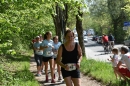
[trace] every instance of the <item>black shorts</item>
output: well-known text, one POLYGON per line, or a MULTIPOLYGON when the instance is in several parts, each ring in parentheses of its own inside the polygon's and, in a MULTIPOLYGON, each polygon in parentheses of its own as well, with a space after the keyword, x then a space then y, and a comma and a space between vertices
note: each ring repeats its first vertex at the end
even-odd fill
POLYGON ((56 58, 53 59, 56 61, 56 58))
POLYGON ((64 78, 68 77, 75 78, 80 78, 80 70, 76 69, 78 70, 68 71, 67 71, 63 68, 61 68, 62 76, 64 78))
POLYGON ((42 64, 42 55, 39 55, 35 54, 35 57, 34 57, 37 64, 37 66, 41 66, 42 64))
POLYGON ((43 55, 43 60, 42 58, 43 62, 47 62, 51 59, 53 59, 52 55, 51 57, 44 57, 43 55))

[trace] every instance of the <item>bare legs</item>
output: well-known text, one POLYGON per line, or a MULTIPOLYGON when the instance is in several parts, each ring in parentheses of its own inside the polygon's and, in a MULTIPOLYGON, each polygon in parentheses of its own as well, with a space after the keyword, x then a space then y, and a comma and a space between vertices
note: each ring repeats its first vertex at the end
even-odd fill
POLYGON ((80 83, 80 78, 72 78, 72 79, 74 86, 81 86, 80 83))
POLYGON ((64 80, 66 84, 66 86, 74 86, 72 84, 71 77, 68 77, 64 78, 64 80))
POLYGON ((81 86, 80 83, 80 78, 75 78, 67 77, 65 78, 64 79, 64 80, 66 84, 66 86, 73 86, 74 83, 74 86, 81 86), (73 81, 73 85, 72 83, 73 81))
MULTIPOLYGON (((54 59, 50 59, 49 62, 50 66, 51 74, 52 83, 54 83, 54 76, 53 65, 54 59)), ((48 81, 48 62, 44 62, 45 68, 46 81, 47 83, 48 81)))
POLYGON ((114 73, 116 77, 116 79, 118 79, 118 75, 120 80, 121 78, 118 74, 116 71, 116 68, 113 67, 114 73))
POLYGON ((41 74, 41 66, 37 66, 37 74, 41 74))
POLYGON ((59 77, 58 80, 61 80, 61 69, 60 65, 58 65, 54 59, 54 66, 53 71, 54 69, 54 75, 55 73, 55 66, 57 65, 57 69, 59 77))
POLYGON ((44 67, 44 62, 42 62, 42 64, 41 68, 42 72, 45 70, 44 67))
POLYGON ((54 59, 50 59, 49 61, 51 73, 51 77, 54 82, 54 76, 53 65, 54 59))

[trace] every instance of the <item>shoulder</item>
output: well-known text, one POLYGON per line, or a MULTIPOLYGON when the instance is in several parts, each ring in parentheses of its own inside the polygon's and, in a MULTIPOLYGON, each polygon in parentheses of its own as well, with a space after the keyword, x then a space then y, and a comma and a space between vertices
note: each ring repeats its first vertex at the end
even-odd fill
POLYGON ((129 53, 125 54, 124 53, 123 57, 129 57, 130 55, 129 53))
POLYGON ((38 43, 35 43, 37 42, 33 43, 34 45, 38 43))
POLYGON ((47 41, 46 40, 46 39, 42 41, 43 42, 47 41))
POLYGON ((65 44, 61 44, 59 47, 60 52, 61 51, 64 45, 65 44))
POLYGON ((114 55, 115 59, 116 58, 120 57, 118 55, 114 55))
POLYGON ((79 46, 79 43, 77 42, 74 43, 78 46, 79 46))
POLYGON ((122 59, 128 59, 130 56, 128 53, 123 55, 122 54, 122 59))
POLYGON ((51 40, 47 42, 54 44, 52 43, 54 43, 53 40, 51 40))
POLYGON ((63 43, 59 42, 57 43, 60 45, 63 43))
POLYGON ((81 48, 79 43, 75 42, 75 46, 79 49, 81 48))
POLYGON ((50 40, 50 42, 53 42, 53 40, 50 40))
POLYGON ((36 42, 32 45, 37 46, 39 44, 36 42))
POLYGON ((44 44, 48 41, 44 40, 43 39, 42 44, 44 44))

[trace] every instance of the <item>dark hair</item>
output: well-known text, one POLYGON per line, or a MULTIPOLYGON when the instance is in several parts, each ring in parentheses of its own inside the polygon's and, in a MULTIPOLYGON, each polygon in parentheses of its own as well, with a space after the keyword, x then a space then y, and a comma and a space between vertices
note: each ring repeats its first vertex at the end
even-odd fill
POLYGON ((129 49, 127 46, 122 46, 121 49, 121 51, 125 51, 123 52, 128 53, 129 49))
POLYGON ((58 36, 55 36, 53 37, 53 41, 54 41, 56 37, 58 38, 58 36))
POLYGON ((73 33, 73 37, 74 36, 74 32, 68 29, 68 31, 67 29, 64 35, 65 38, 66 36, 69 32, 72 32, 73 33))
POLYGON ((113 48, 112 51, 116 53, 117 55, 118 53, 118 49, 117 48, 113 48))
POLYGON ((47 39, 47 35, 51 33, 50 31, 46 32, 44 35, 44 39, 47 39))

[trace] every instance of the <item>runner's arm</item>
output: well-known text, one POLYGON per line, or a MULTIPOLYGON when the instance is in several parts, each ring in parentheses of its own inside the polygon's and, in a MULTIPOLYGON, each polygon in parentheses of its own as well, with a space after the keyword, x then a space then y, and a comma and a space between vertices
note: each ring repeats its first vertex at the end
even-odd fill
POLYGON ((62 45, 61 45, 58 50, 58 53, 56 61, 58 65, 59 64, 61 67, 66 68, 66 65, 61 62, 62 54, 62 45))

